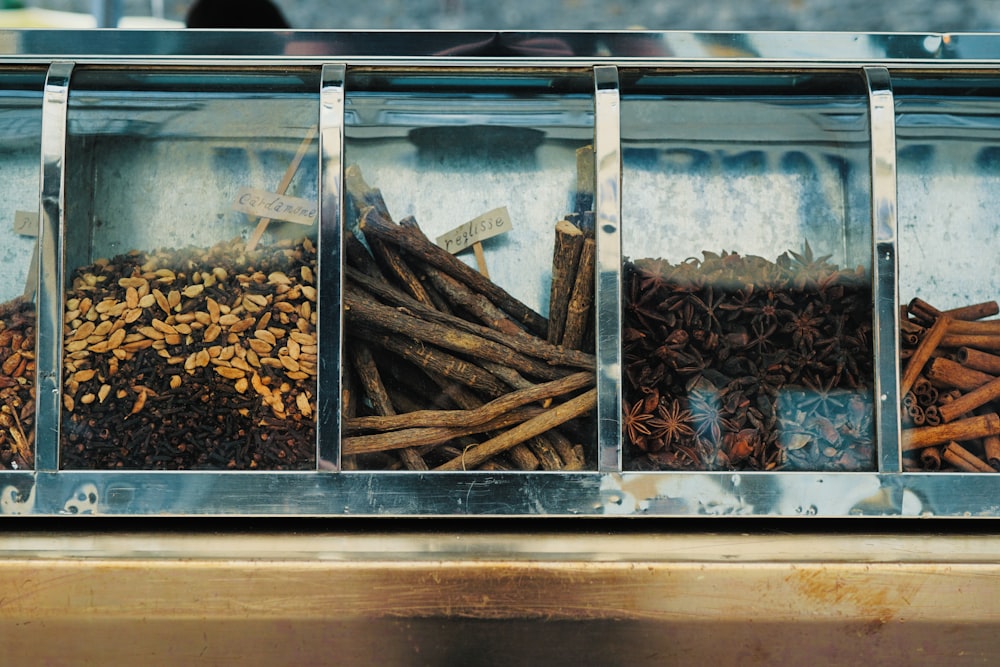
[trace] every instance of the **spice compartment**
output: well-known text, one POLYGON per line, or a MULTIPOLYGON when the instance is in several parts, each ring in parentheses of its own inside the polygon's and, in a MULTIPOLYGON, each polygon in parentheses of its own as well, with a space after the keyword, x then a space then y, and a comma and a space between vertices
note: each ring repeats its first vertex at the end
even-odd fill
POLYGON ((623 374, 625 469, 634 470, 866 471, 876 469, 875 432, 869 125, 867 88, 862 72, 625 72, 622 95, 623 205, 623 374))

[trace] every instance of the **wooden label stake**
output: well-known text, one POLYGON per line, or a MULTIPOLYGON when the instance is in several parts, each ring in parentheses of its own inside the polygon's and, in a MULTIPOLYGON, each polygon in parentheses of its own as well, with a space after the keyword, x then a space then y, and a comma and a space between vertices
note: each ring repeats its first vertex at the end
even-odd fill
MULTIPOLYGON (((291 162, 276 190, 276 195, 284 195, 301 162, 304 157, 317 133, 318 127, 314 124, 308 131, 291 162)), ((266 217, 260 219, 253 233, 247 242, 246 248, 247 252, 253 251, 257 246, 271 221, 272 217, 266 217)))

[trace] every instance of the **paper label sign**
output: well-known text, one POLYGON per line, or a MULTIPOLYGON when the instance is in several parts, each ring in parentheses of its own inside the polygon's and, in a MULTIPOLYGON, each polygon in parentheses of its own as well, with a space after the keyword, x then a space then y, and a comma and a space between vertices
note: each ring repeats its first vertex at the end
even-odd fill
POLYGON ((258 217, 284 221, 305 225, 312 225, 316 218, 318 211, 315 203, 306 199, 284 195, 253 188, 242 188, 239 193, 233 205, 234 209, 249 215, 258 217))
POLYGON ((14 216, 13 231, 21 235, 34 237, 38 235, 39 216, 36 212, 22 211, 16 211, 14 216))
POLYGON ((435 242, 445 250, 453 254, 484 240, 512 230, 512 224, 506 207, 500 207, 483 214, 438 237, 435 242))

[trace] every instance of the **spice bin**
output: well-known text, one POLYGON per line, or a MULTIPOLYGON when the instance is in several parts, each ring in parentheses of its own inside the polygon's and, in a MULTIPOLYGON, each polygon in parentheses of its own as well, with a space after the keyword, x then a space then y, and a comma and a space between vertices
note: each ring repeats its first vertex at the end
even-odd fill
MULTIPOLYGON (((215 32, 13 33, 0 83, 43 120, 3 165, 28 182, 30 156, 40 157, 39 199, 10 206, 39 211, 36 469, 2 472, 3 512, 13 514, 492 515, 995 516, 1000 485, 992 474, 926 472, 911 455, 914 395, 905 365, 935 319, 961 321, 947 309, 991 300, 989 279, 968 285, 991 231, 996 42, 982 37, 938 42, 928 36, 880 36, 716 35, 679 33, 439 34, 269 33, 236 45, 215 32)), ((988 401, 957 413, 938 378, 922 376, 919 388, 936 390, 945 424, 979 416, 988 401)), ((15 236, 7 283, 21 290, 34 241, 15 236)), ((942 346, 921 366, 960 361, 942 346)), ((987 442, 964 447, 989 467, 987 442)))

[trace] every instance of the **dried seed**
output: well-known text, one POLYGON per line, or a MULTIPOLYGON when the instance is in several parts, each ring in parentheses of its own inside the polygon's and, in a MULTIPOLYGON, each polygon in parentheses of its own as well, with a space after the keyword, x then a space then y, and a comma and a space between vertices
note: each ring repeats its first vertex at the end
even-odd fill
POLYGON ((153 326, 143 326, 138 328, 138 331, 148 338, 154 340, 161 340, 164 338, 164 334, 153 326))
POLYGON ((21 361, 21 356, 20 352, 14 352, 11 356, 6 359, 2 365, 2 371, 6 376, 11 376, 17 368, 21 361))
POLYGON ((278 301, 272 306, 277 310, 283 313, 289 314, 296 312, 295 306, 291 303, 287 301, 278 301))
POLYGON ((245 393, 249 387, 249 383, 246 377, 242 377, 237 379, 234 385, 234 389, 241 394, 245 393))
POLYGON ((279 356, 279 360, 283 367, 289 371, 300 371, 300 366, 299 362, 292 358, 288 356, 279 356))
POLYGON ((140 308, 136 307, 131 309, 130 309, 125 312, 123 320, 125 324, 129 324, 133 323, 138 320, 141 316, 144 311, 140 308))
POLYGON ((169 345, 181 345, 183 340, 182 336, 179 334, 166 334, 164 337, 164 342, 169 345))
POLYGON ((222 349, 218 357, 221 360, 229 360, 235 356, 235 348, 232 344, 222 348, 222 349))
POLYGON ((112 350, 120 346, 124 340, 126 333, 125 329, 118 329, 111 334, 108 339, 108 349, 112 350))
POLYGON ((270 331, 258 329, 254 333, 254 337, 267 343, 272 346, 277 343, 276 337, 270 331))
POLYGON ((203 335, 203 341, 206 343, 210 343, 216 340, 221 333, 221 327, 217 324, 211 323, 206 329, 203 335))
POLYGON ((289 378, 295 380, 304 380, 310 377, 307 373, 303 372, 301 371, 288 371, 285 375, 289 378))
POLYGON ((194 355, 196 359, 195 363, 199 367, 205 367, 209 365, 211 357, 207 349, 201 349, 194 355))
POLYGON ((82 370, 76 372, 72 377, 73 380, 79 383, 86 382, 94 378, 97 372, 95 369, 88 369, 82 370))
POLYGON ((308 417, 311 415, 312 411, 308 398, 305 393, 301 393, 296 396, 296 405, 303 416, 308 417))
POLYGON ((158 306, 168 315, 170 314, 172 309, 166 296, 158 289, 153 289, 152 293, 158 306))
POLYGON ((129 277, 127 278, 122 278, 118 280, 118 285, 121 287, 136 289, 145 282, 145 279, 141 277, 129 277))
POLYGON ((86 393, 80 399, 81 404, 89 404, 93 403, 96 398, 95 393, 86 393))
POLYGON ((317 298, 317 292, 316 288, 308 285, 301 286, 302 293, 309 301, 316 302, 317 298))
POLYGON ((272 345, 262 340, 256 339, 250 339, 248 343, 250 347, 256 354, 269 355, 273 349, 272 345))
POLYGON ((75 402, 72 396, 65 392, 62 399, 64 408, 69 412, 73 412, 75 406, 75 402))
POLYGON ((267 277, 268 284, 272 284, 276 285, 281 284, 287 285, 292 283, 288 276, 284 273, 279 271, 280 272, 271 272, 267 277))
POLYGON ((141 389, 138 394, 138 396, 132 407, 130 411, 130 415, 133 415, 137 413, 142 410, 145 405, 147 398, 147 390, 141 389))
POLYGON ((100 403, 102 404, 109 394, 111 390, 110 385, 106 384, 102 384, 97 393, 97 396, 100 403))
POLYGON ((93 322, 83 322, 80 326, 74 333, 71 340, 77 341, 85 339, 95 332, 96 326, 93 322))
POLYGON ((167 301, 170 308, 172 310, 176 309, 180 304, 181 302, 181 293, 177 290, 170 290, 167 296, 167 301))
POLYGON ((300 275, 303 282, 311 284, 315 282, 313 271, 310 267, 303 265, 300 269, 300 275))
POLYGON ((215 371, 221 376, 228 379, 237 379, 245 377, 245 371, 237 368, 221 366, 216 366, 215 371))
POLYGON ((182 379, 180 375, 173 375, 170 380, 169 385, 171 389, 176 389, 180 387, 182 383, 182 379))
POLYGON ((219 267, 215 267, 212 271, 213 276, 220 282, 224 282, 228 277, 227 273, 224 268, 219 267))
POLYGON ((132 286, 128 286, 126 290, 126 303, 129 309, 133 309, 138 307, 139 297, 136 287, 132 286))
POLYGON ((195 285, 190 285, 185 288, 182 293, 184 297, 190 298, 194 298, 200 295, 204 292, 204 285, 200 284, 193 284, 195 285))
POLYGON ((230 327, 230 333, 240 333, 252 327, 255 323, 255 319, 251 317, 248 317, 241 320, 230 327))
POLYGON ((140 298, 137 305, 141 308, 145 309, 151 307, 156 303, 156 297, 152 294, 146 294, 140 298))
POLYGON ((176 334, 178 333, 177 329, 173 326, 161 320, 154 318, 151 323, 154 328, 164 334, 176 334))
POLYGON ((241 320, 237 314, 228 313, 217 318, 218 323, 222 326, 231 326, 235 324, 241 320))

